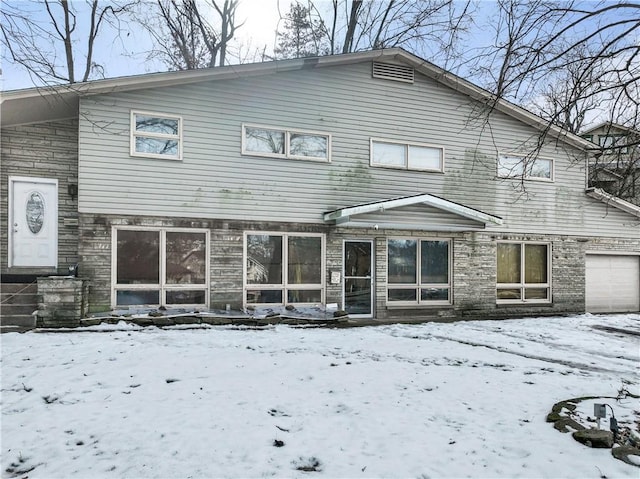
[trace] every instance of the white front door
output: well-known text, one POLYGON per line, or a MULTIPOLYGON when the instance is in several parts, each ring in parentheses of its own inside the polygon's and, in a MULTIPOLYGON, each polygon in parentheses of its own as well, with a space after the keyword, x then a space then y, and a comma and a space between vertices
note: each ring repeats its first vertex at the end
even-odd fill
POLYGON ((58 233, 58 183, 56 179, 33 178, 27 177, 9 177, 9 267, 57 267, 58 233))

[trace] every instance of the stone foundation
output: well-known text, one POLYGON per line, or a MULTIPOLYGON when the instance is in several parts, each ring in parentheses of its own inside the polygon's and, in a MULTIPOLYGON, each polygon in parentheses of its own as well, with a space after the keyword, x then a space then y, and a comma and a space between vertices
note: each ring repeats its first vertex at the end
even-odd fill
POLYGON ((73 277, 51 277, 39 277, 37 281, 38 293, 38 307, 36 321, 36 327, 75 327, 80 325, 80 320, 88 314, 88 301, 89 293, 87 280, 73 277))

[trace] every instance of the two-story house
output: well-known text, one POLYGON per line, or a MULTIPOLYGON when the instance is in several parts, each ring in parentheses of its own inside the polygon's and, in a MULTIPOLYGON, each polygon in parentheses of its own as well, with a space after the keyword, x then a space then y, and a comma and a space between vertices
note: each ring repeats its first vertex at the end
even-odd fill
POLYGON ((358 53, 108 79, 44 90, 31 89, 4 93, 2 108, 2 281, 29 281, 35 276, 59 273, 78 263, 80 276, 89 280, 88 306, 93 311, 142 306, 198 308, 238 308, 336 303, 354 318, 494 318, 583 312, 640 311, 640 208, 598 190, 586 190, 590 141, 554 127, 524 109, 504 101, 495 102, 486 91, 399 48, 358 53))

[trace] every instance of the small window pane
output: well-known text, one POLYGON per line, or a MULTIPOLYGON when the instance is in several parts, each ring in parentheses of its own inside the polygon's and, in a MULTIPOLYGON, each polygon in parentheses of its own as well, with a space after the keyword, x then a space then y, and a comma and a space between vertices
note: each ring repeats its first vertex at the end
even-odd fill
POLYGON ((409 146, 409 154, 408 167, 411 169, 424 169, 442 171, 442 149, 438 148, 433 148, 413 146, 409 146))
POLYGON ((277 285, 282 284, 282 236, 258 235, 247 235, 247 284, 268 284, 277 285))
POLYGON ((281 131, 250 127, 245 127, 245 150, 248 152, 269 153, 276 154, 284 154, 284 147, 285 133, 281 131))
POLYGON ((206 235, 202 233, 174 232, 166 232, 166 280, 167 284, 204 284, 206 279, 206 235))
POLYGON ((497 173, 499 177, 519 177, 523 176, 525 159, 520 157, 516 157, 500 156, 498 160, 498 169, 497 173))
POLYGON ((322 300, 322 295, 321 290, 289 290, 287 294, 287 303, 320 303, 322 300))
POLYGON ((446 241, 421 241, 421 283, 426 284, 441 283, 448 284, 449 264, 449 243, 446 241))
POLYGON ((520 283, 521 273, 521 245, 519 244, 498 243, 497 248, 497 283, 520 283))
POLYGON ((529 284, 534 283, 547 283, 547 245, 537 245, 527 244, 525 247, 525 283, 529 284))
POLYGON ((132 305, 154 305, 159 304, 159 290, 120 290, 116 292, 116 303, 121 306, 132 305))
POLYGON ((135 139, 135 151, 138 153, 146 153, 171 156, 178 156, 178 141, 171 139, 166 140, 162 139, 152 138, 137 136, 135 139))
POLYGON ((421 288, 421 301, 449 301, 449 288, 421 288))
POLYGON ((373 147, 373 156, 372 163, 376 165, 387 166, 397 166, 404 167, 407 165, 406 152, 406 146, 397 144, 373 142, 372 149, 373 147))
POLYGON ((519 289, 498 289, 497 292, 497 299, 512 300, 517 300, 521 299, 521 290, 519 289))
POLYGON ((267 304, 276 303, 283 303, 282 290, 248 290, 246 294, 247 294, 246 302, 250 304, 269 303, 267 304))
POLYGON ((295 156, 299 156, 328 159, 327 153, 328 149, 328 138, 325 136, 291 133, 290 138, 290 155, 295 156))
POLYGON ((532 299, 544 300, 548 299, 548 288, 525 288, 525 299, 529 300, 532 299))
POLYGON ((393 301, 398 301, 417 302, 417 289, 388 289, 388 301, 392 302, 393 301))
POLYGON ((417 282, 416 270, 417 256, 417 240, 390 239, 388 242, 388 283, 412 284, 417 282))
POLYGON ((321 262, 322 254, 321 237, 300 237, 290 236, 288 239, 288 280, 289 284, 321 284, 322 267, 321 262))
POLYGON ((182 290, 178 291, 166 291, 166 300, 167 304, 205 304, 205 290, 182 290))
POLYGON ((179 135, 179 120, 177 119, 155 117, 136 114, 135 117, 135 128, 136 132, 149 132, 170 135, 179 135))
POLYGON ((540 159, 536 159, 532 164, 528 173, 528 177, 538 178, 542 178, 551 179, 552 164, 552 160, 540 159))
POLYGON ((120 230, 117 233, 117 284, 159 284, 159 257, 160 253, 159 248, 159 232, 155 231, 142 231, 120 230))

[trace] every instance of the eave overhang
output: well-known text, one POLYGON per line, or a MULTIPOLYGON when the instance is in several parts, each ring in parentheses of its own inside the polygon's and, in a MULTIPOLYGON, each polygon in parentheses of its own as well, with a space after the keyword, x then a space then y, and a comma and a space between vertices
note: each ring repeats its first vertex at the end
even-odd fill
POLYGON ((444 231, 483 229, 489 224, 499 225, 503 224, 502 218, 429 194, 421 194, 412 196, 403 197, 347 207, 324 213, 323 220, 328 223, 332 222, 337 225, 342 226, 372 227, 392 229, 426 229, 435 231, 439 230, 444 231), (369 213, 383 212, 397 208, 421 204, 427 205, 452 214, 472 220, 478 223, 478 228, 458 225, 409 224, 394 222, 392 215, 389 222, 379 222, 354 221, 353 217, 369 213))
POLYGON ((640 206, 633 204, 608 193, 601 189, 597 188, 588 188, 585 192, 587 196, 600 201, 609 206, 614 207, 634 216, 640 218, 640 206))

